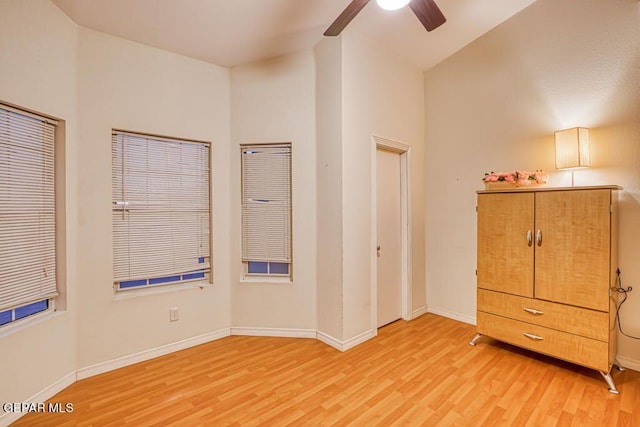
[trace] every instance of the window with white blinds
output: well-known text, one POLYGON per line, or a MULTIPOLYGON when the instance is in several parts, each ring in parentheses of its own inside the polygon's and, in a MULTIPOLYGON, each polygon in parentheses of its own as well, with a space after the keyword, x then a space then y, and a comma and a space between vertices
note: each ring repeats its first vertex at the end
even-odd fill
POLYGON ((34 307, 49 307, 49 299, 57 296, 56 275, 55 198, 54 147, 56 121, 0 105, 0 324, 8 323, 22 317, 23 308, 28 306, 27 315, 35 313, 34 307))
POLYGON ((112 133, 112 165, 114 282, 118 290, 209 279, 211 270, 210 243, 210 145, 206 143, 170 139, 118 131, 112 133))
POLYGON ((278 145, 245 145, 241 147, 242 169, 242 255, 243 261, 248 263, 248 273, 286 275, 290 274, 292 232, 291 231, 291 144, 280 144, 278 145))

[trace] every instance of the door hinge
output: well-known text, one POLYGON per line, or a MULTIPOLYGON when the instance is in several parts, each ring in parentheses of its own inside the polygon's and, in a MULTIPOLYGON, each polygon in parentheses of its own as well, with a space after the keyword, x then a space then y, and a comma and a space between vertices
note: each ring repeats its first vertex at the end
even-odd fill
POLYGON ((478 207, 476 204, 475 211, 478 212, 478 207))
POLYGON ((610 213, 613 213, 613 206, 614 205, 610 204, 610 213))
POLYGON ((476 268, 475 273, 476 277, 477 276, 478 272, 476 268))

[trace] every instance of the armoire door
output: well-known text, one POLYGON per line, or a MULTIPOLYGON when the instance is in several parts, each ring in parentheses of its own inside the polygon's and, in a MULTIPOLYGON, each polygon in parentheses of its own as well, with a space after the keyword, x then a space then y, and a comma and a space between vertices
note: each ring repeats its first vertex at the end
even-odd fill
POLYGON ((529 297, 533 297, 534 259, 533 235, 534 231, 534 193, 496 193, 496 194, 478 194, 478 228, 477 283, 479 288, 492 290, 529 297))
POLYGON ((536 235, 535 298, 605 311, 609 310, 609 299, 608 290, 610 278, 610 264, 611 190, 580 190, 568 191, 540 192, 536 194, 536 235))

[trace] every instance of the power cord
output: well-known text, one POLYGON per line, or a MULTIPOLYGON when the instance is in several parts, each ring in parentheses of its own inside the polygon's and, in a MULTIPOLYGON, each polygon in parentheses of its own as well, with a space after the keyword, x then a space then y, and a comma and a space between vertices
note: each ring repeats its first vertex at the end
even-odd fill
POLYGON ((625 333, 622 327, 620 317, 620 310, 622 306, 626 301, 629 295, 626 295, 634 289, 629 285, 625 290, 622 285, 621 276, 621 272, 619 268, 616 271, 616 284, 613 291, 623 294, 623 298, 621 302, 617 305, 616 310, 616 320, 618 324, 619 331, 625 336, 634 339, 640 340, 640 337, 636 337, 625 333))

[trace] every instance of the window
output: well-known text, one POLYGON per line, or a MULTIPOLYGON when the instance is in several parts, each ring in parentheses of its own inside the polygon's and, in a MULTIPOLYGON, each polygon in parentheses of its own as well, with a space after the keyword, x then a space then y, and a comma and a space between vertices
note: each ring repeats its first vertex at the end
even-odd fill
POLYGON ((211 270, 210 245, 210 144, 198 142, 165 138, 119 131, 114 131, 112 135, 112 180, 113 204, 112 209, 114 268, 114 283, 116 290, 136 289, 201 280, 210 280, 211 270))
POLYGON ((241 147, 242 169, 242 257, 248 275, 254 274, 277 276, 290 276, 291 270, 291 144, 286 144, 272 145, 245 145, 241 147))
POLYGON ((27 112, 0 105, 0 325, 5 325, 53 307, 53 298, 57 295, 56 272, 55 195, 54 148, 56 122, 27 112))

